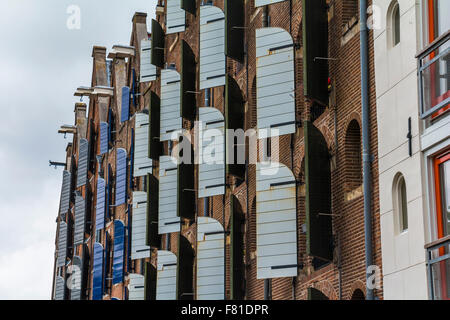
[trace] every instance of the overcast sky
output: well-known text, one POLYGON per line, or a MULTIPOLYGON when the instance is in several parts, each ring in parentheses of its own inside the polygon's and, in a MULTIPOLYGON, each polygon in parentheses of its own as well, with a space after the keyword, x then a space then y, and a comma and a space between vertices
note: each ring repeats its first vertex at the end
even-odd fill
POLYGON ((58 212, 62 173, 62 168, 55 169, 48 166, 48 160, 64 162, 66 145, 73 137, 56 134, 61 124, 74 124, 74 104, 78 99, 73 96, 75 89, 80 85, 90 86, 92 67, 92 45, 106 46, 109 51, 115 43, 129 45, 134 12, 146 12, 148 21, 154 17, 156 0, 91 0, 0 0, 0 108, 0 275, 0 299, 50 299, 55 246, 56 219, 58 212), (67 29, 67 21, 70 16, 66 10, 72 5, 77 5, 81 11, 81 29, 67 29))

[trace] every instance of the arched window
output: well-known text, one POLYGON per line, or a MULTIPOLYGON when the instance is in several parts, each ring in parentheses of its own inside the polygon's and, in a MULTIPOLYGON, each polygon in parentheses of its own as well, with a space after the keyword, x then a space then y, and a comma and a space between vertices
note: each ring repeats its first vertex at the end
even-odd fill
POLYGON ((352 120, 348 125, 346 134, 345 139, 345 163, 346 165, 344 169, 345 173, 345 187, 346 191, 351 191, 358 187, 362 184, 362 178, 361 155, 361 138, 360 127, 358 121, 352 120))
POLYGON ((398 2, 396 0, 392 2, 388 11, 387 24, 388 22, 388 39, 390 47, 395 47, 400 41, 400 10, 398 2))
POLYGON ((394 204, 395 222, 397 229, 399 233, 406 231, 408 228, 408 219, 407 200, 407 196, 406 185, 404 177, 402 174, 398 174, 394 181, 393 196, 394 204))

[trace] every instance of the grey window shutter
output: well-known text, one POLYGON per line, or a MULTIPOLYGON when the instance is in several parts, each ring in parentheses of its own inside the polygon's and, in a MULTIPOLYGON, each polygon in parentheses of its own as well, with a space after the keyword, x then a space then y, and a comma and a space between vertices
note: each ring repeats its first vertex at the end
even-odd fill
POLYGON ((177 214, 178 172, 177 160, 175 158, 168 156, 160 156, 159 181, 159 209, 158 230, 159 234, 166 234, 180 231, 180 218, 177 214))
POLYGON ((149 115, 145 113, 137 113, 135 116, 135 133, 134 156, 134 172, 133 177, 140 177, 145 176, 149 173, 152 173, 152 168, 153 164, 152 159, 149 158, 149 115))
MULTIPOLYGON (((287 0, 255 0, 255 7, 260 7, 272 4, 282 2, 287 0)), ((317 0, 313 0, 315 1, 317 0)))
POLYGON ((257 236, 257 279, 262 279, 286 277, 293 277, 297 276, 297 231, 296 208, 296 181, 294 176, 290 169, 284 165, 279 163, 257 163, 256 172, 256 204, 257 236))
POLYGON ((84 242, 85 227, 86 221, 85 222, 86 216, 86 202, 84 198, 80 195, 75 196, 75 214, 74 241, 74 245, 77 245, 85 243, 84 242))
POLYGON ((154 300, 156 299, 157 281, 157 270, 150 262, 146 262, 145 265, 144 273, 145 279, 145 292, 144 294, 145 300, 154 300))
POLYGON ((140 66, 140 82, 143 83, 151 81, 155 81, 157 77, 157 73, 156 66, 152 64, 151 63, 151 40, 149 39, 142 39, 141 42, 140 66))
POLYGON ((159 247, 161 243, 161 237, 158 232, 159 214, 158 210, 159 208, 159 181, 154 175, 148 174, 146 178, 147 184, 146 183, 147 191, 146 189, 147 197, 147 217, 146 240, 146 245, 154 247, 159 247))
POLYGON ((177 277, 177 296, 178 300, 193 300, 193 280, 194 256, 195 256, 193 248, 190 242, 183 236, 179 232, 178 237, 178 248, 177 252, 178 254, 177 277))
MULTIPOLYGON (((229 75, 226 76, 225 97, 225 130, 231 129, 234 131, 244 129, 244 121, 245 117, 244 110, 245 110, 244 101, 241 90, 234 78, 229 75)), ((234 137, 226 137, 226 174, 236 176, 243 180, 245 175, 245 159, 242 160, 240 164, 237 154, 245 154, 245 145, 235 145, 234 137), (231 152, 232 148, 234 149, 233 158, 231 152)))
POLYGON ((209 107, 201 107, 199 110, 199 121, 201 125, 199 129, 199 149, 201 162, 198 167, 199 191, 198 197, 201 198, 225 194, 225 154, 224 150, 225 146, 225 127, 224 118, 221 112, 217 109, 209 107))
POLYGON ((116 155, 116 179, 115 202, 115 206, 121 205, 126 203, 127 187, 127 153, 125 149, 119 148, 116 155))
POLYGON ((177 215, 180 217, 191 220, 195 218, 195 195, 193 191, 195 187, 194 164, 187 164, 183 163, 178 165, 178 188, 177 195, 178 199, 177 204, 177 215))
POLYGON ((128 300, 145 300, 145 279, 144 275, 131 273, 129 276, 129 282, 128 287, 129 293, 128 300))
POLYGON ((185 11, 181 7, 181 0, 167 0, 166 26, 167 34, 177 33, 185 31, 185 24, 186 16, 185 11))
POLYGON ((105 122, 100 122, 100 155, 102 155, 108 152, 109 148, 108 134, 109 130, 109 124, 105 122))
POLYGON ((318 60, 317 57, 328 57, 328 28, 327 5, 325 0, 302 0, 303 20, 302 18, 303 40, 303 76, 304 96, 319 101, 324 105, 328 105, 328 65, 327 60, 318 60))
POLYGON ((224 293, 225 285, 224 274, 225 270, 224 249, 224 244, 225 236, 223 226, 217 220, 207 217, 198 217, 197 224, 197 281, 196 300, 222 300, 225 298, 224 293))
POLYGON ((71 191, 71 173, 68 171, 63 171, 63 177, 61 193, 60 204, 60 216, 62 220, 65 220, 66 213, 68 212, 70 203, 71 191))
POLYGON ((100 178, 98 178, 97 185, 97 193, 96 214, 96 231, 103 229, 105 225, 105 214, 109 208, 106 208, 106 184, 104 179, 100 178))
POLYGON ((164 51, 165 45, 165 35, 163 30, 160 24, 156 20, 152 19, 152 23, 151 50, 151 64, 161 68, 164 66, 165 59, 164 55, 165 49, 164 51))
POLYGON ((149 106, 149 127, 148 131, 149 135, 148 142, 149 140, 149 150, 148 157, 154 160, 159 160, 159 157, 162 153, 162 145, 160 141, 160 111, 161 113, 160 106, 161 102, 158 95, 152 91, 150 91, 149 106))
POLYGON ((55 289, 54 300, 65 300, 65 297, 66 287, 64 278, 60 276, 56 276, 55 283, 55 289))
POLYGON ((87 183, 87 176, 89 164, 89 143, 87 139, 80 139, 79 146, 78 170, 77 177, 77 188, 83 186, 87 183))
POLYGON ((70 290, 71 290, 70 294, 71 300, 81 300, 82 298, 82 293, 84 289, 82 286, 83 282, 83 264, 82 260, 79 256, 75 256, 73 257, 72 266, 71 283, 70 282, 71 287, 70 290))
POLYGON ((173 253, 169 251, 158 250, 157 259, 157 273, 156 296, 156 300, 176 300, 177 298, 177 256, 173 253))
POLYGON ((132 216, 131 255, 131 259, 142 259, 150 257, 150 246, 146 245, 147 241, 147 227, 148 223, 147 221, 148 217, 147 208, 147 193, 139 191, 137 192, 133 192, 133 209, 132 216))
POLYGON ((331 261, 333 257, 332 220, 331 215, 331 182, 330 157, 326 141, 320 131, 309 121, 304 121, 304 128, 305 152, 305 204, 307 231, 307 254, 325 260, 331 261))
POLYGON ((186 41, 182 40, 181 45, 181 112, 180 117, 194 121, 195 119, 197 106, 196 101, 196 64, 195 55, 189 45, 186 41))
POLYGON ((58 245, 57 266, 57 267, 61 267, 65 266, 66 262, 67 252, 67 240, 68 236, 67 223, 63 221, 60 221, 59 226, 58 245))
POLYGON ((225 51, 225 17, 223 12, 220 8, 210 5, 204 5, 200 7, 200 90, 225 85, 226 64, 225 51))
POLYGON ((165 69, 161 71, 161 106, 160 129, 160 140, 162 141, 175 140, 177 137, 176 133, 181 134, 182 128, 182 119, 180 116, 180 81, 181 83, 180 75, 176 70, 170 69, 165 69))
POLYGON ((294 64, 294 54, 293 41, 291 35, 283 29, 279 28, 263 28, 256 30, 256 53, 257 65, 256 73, 257 95, 257 120, 258 136, 260 139, 287 134, 295 133, 296 129, 295 114, 295 87, 294 64))
POLYGON ((244 18, 244 0, 224 0, 224 8, 226 21, 225 40, 225 52, 227 56, 238 61, 243 62, 244 60, 244 34, 245 30, 244 27, 245 23, 244 18))

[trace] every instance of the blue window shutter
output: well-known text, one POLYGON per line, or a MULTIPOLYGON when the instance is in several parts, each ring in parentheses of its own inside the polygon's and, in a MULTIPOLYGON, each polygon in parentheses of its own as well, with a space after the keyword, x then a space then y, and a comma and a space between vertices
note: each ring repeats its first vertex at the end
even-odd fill
MULTIPOLYGON (((131 260, 131 249, 130 251, 131 245, 131 229, 132 227, 130 223, 128 223, 127 228, 127 246, 128 250, 127 251, 127 270, 128 274, 130 272, 131 260)), ((130 203, 128 206, 127 217, 127 221, 131 221, 131 214, 132 206, 130 203)))
POLYGON ((114 128, 112 115, 112 111, 110 108, 108 115, 108 147, 109 149, 109 143, 113 143, 112 138, 112 131, 111 133, 113 126, 114 128))
POLYGON ((55 300, 63 300, 65 299, 66 291, 66 285, 65 280, 64 278, 60 276, 56 276, 55 283, 54 301, 55 300))
POLYGON ((129 120, 130 104, 130 88, 126 86, 122 88, 122 97, 121 116, 121 122, 124 122, 129 120))
POLYGON ((89 143, 87 139, 80 139, 79 146, 78 170, 77 179, 77 188, 85 185, 87 181, 87 175, 89 164, 89 143))
POLYGON ((105 224, 105 200, 106 196, 105 194, 106 190, 105 185, 105 180, 101 178, 98 178, 97 185, 97 193, 96 214, 96 230, 100 230, 104 228, 105 224))
POLYGON ((127 183, 126 179, 127 173, 127 153, 125 149, 119 148, 121 149, 117 149, 116 170, 116 184, 115 203, 115 207, 126 203, 126 189, 127 183))
POLYGON ((112 198, 113 181, 112 170, 110 163, 108 166, 108 183, 106 193, 107 191, 106 202, 107 200, 106 211, 106 216, 109 220, 110 216, 110 205, 113 203, 112 198))
POLYGON ((114 223, 114 242, 113 265, 113 284, 123 283, 124 273, 124 261, 125 239, 125 227, 123 222, 117 219, 114 223))
POLYGON ((102 300, 103 296, 103 257, 104 253, 103 246, 99 243, 94 243, 94 251, 93 274, 93 287, 92 300, 102 300))
POLYGON ((103 275, 103 284, 104 292, 106 292, 107 287, 106 283, 108 274, 109 273, 110 253, 110 239, 108 235, 108 232, 106 232, 105 243, 104 252, 103 275))
POLYGON ((70 292, 70 299, 73 300, 81 300, 83 297, 84 290, 83 285, 83 262, 80 256, 75 256, 73 257, 72 266, 72 288, 70 292))
POLYGON ((107 153, 108 151, 108 145, 110 132, 109 131, 109 127, 108 123, 104 122, 100 122, 100 153, 101 155, 107 153))

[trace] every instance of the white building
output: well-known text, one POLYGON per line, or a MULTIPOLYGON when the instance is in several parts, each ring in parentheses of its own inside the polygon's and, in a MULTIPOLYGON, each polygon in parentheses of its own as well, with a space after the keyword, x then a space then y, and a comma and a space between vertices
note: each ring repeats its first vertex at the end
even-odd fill
POLYGON ((382 251, 384 295, 385 299, 448 299, 450 295, 450 258, 445 256, 449 254, 450 216, 450 120, 450 82, 448 70, 450 63, 449 33, 450 25, 450 0, 374 0, 373 3, 381 14, 381 28, 374 31, 375 69, 379 150, 379 173, 382 251), (429 260, 448 258, 436 264, 429 260), (435 250, 430 250, 430 243, 439 245, 435 250))

